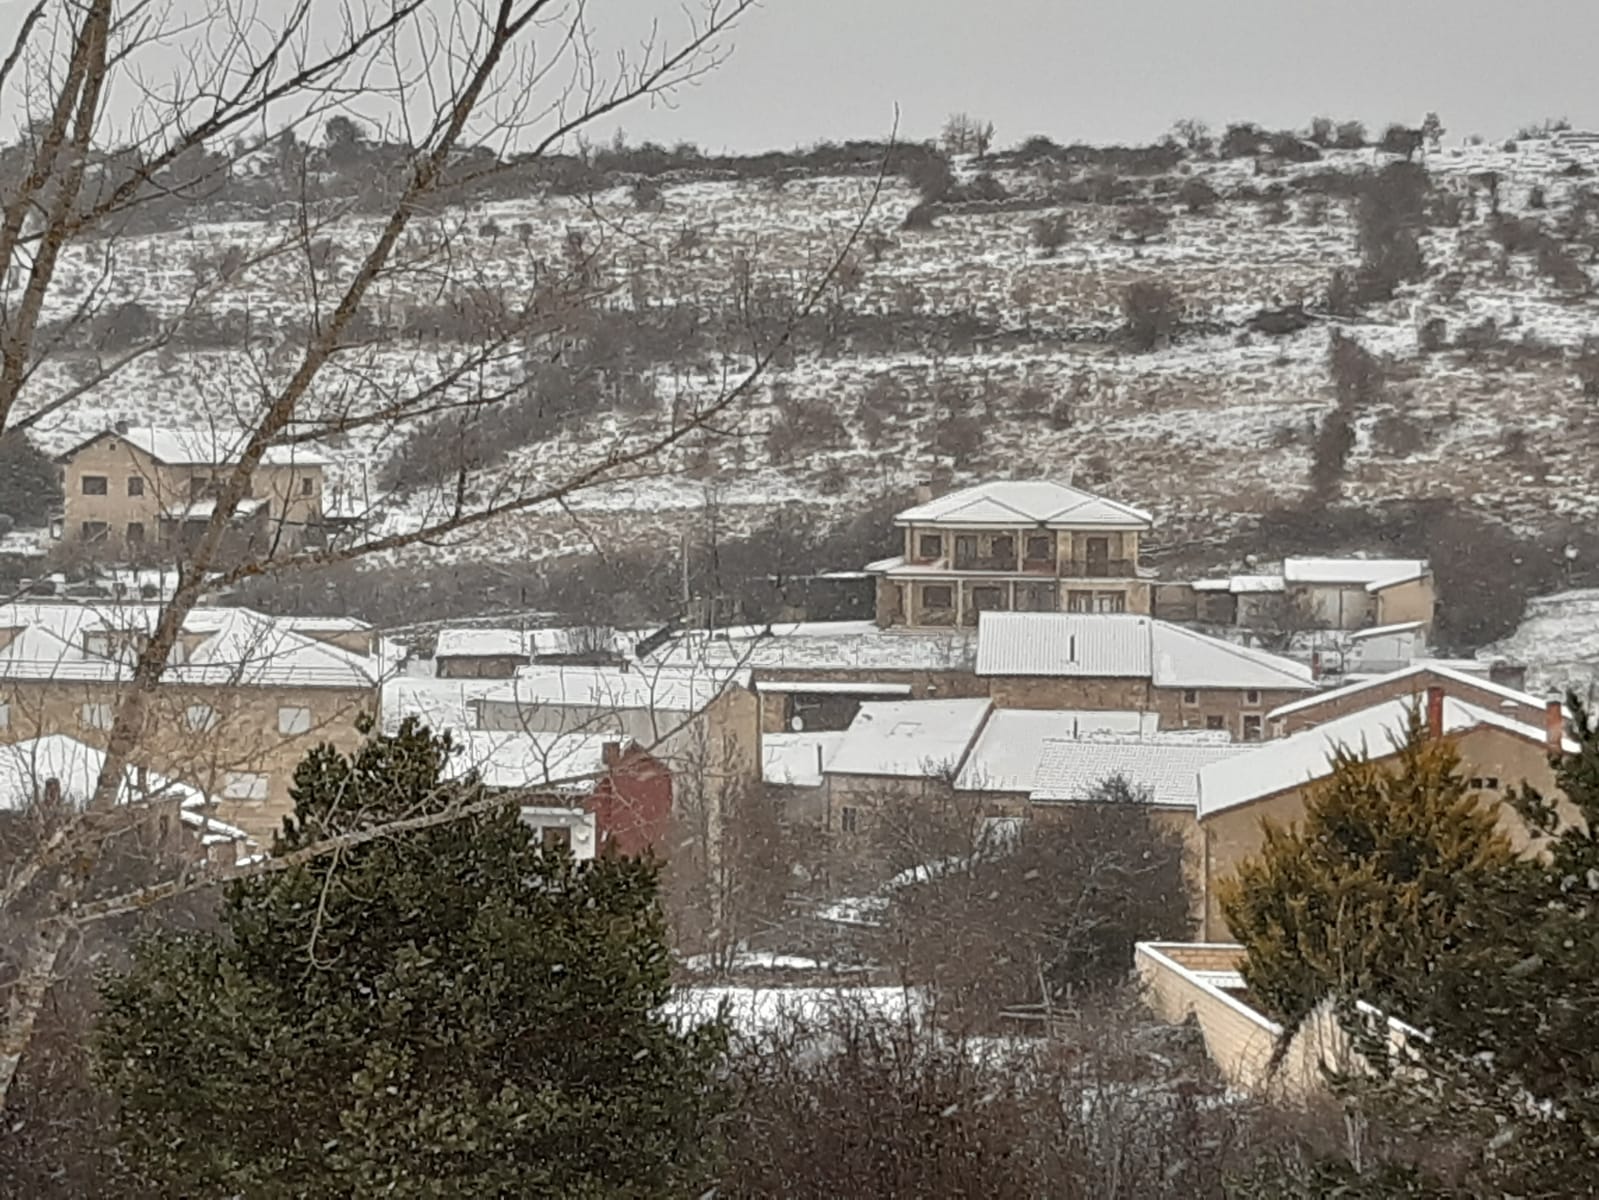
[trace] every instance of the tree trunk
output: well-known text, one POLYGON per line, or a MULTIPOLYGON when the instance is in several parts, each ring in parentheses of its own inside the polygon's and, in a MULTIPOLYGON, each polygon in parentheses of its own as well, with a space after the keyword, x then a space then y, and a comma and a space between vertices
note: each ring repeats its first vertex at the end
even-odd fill
POLYGON ((3 1111, 6 1098, 23 1056, 31 1040, 38 1016, 55 976, 56 964, 67 939, 69 924, 63 920, 42 922, 29 942, 8 1001, 5 1025, 0 1030, 0 1111, 3 1111))

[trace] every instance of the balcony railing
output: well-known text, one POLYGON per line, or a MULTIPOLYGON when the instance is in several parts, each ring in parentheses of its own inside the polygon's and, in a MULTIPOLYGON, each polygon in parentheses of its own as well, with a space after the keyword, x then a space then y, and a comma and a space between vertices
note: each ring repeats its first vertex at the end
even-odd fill
POLYGON ((1061 573, 1063 578, 1082 578, 1087 579, 1106 578, 1134 578, 1137 573, 1137 564, 1135 560, 1119 559, 1075 559, 1061 564, 1061 573))

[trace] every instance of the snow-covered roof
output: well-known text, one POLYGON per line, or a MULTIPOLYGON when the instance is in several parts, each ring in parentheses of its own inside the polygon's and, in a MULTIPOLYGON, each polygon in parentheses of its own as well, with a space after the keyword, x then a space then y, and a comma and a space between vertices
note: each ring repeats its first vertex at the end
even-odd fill
POLYGON ((1149 738, 1103 737, 1072 741, 1054 740, 1047 743, 1040 758, 1030 796, 1033 802, 1068 802, 1086 800, 1104 781, 1120 775, 1136 790, 1149 792, 1151 803, 1164 807, 1195 809, 1199 798, 1199 771, 1209 764, 1254 753, 1258 747, 1173 736, 1149 738))
POLYGON ((474 725, 471 706, 482 697, 503 687, 506 681, 499 679, 469 679, 399 676, 384 681, 381 696, 381 726, 385 733, 396 733, 406 717, 416 717, 420 723, 436 731, 458 733, 472 729, 474 725))
POLYGON ((459 779, 474 769, 484 784, 493 788, 527 788, 559 785, 559 790, 582 793, 591 791, 595 780, 606 771, 604 748, 607 743, 615 744, 624 750, 629 740, 615 735, 524 732, 465 731, 451 734, 457 748, 446 769, 447 777, 459 779))
POLYGON ((764 693, 822 695, 908 696, 912 690, 910 683, 885 683, 853 681, 806 681, 769 680, 755 682, 755 690, 764 693))
MULTIPOLYGON (((243 608, 209 608, 193 610, 184 621, 184 633, 203 635, 204 640, 186 650, 174 650, 162 677, 164 681, 201 686, 247 686, 371 688, 387 670, 381 656, 355 653, 294 631, 291 620, 274 618, 243 608)), ((160 613, 155 605, 16 605, 0 606, 0 627, 20 630, 0 650, 0 678, 17 680, 103 682, 131 679, 133 655, 130 649, 97 644, 96 635, 146 634, 153 629, 160 613)))
POLYGON ((900 512, 895 519, 898 524, 942 524, 981 527, 1030 525, 1058 528, 1150 529, 1154 520, 1148 512, 1061 483, 1045 480, 1027 481, 998 481, 972 486, 900 512))
POLYGON ((1361 586, 1373 590, 1422 577, 1430 570, 1427 560, 1403 559, 1334 558, 1287 558, 1283 565, 1283 575, 1288 584, 1361 586))
POLYGON ((1195 581, 1191 586, 1195 591, 1220 592, 1235 594, 1281 593, 1285 590, 1285 579, 1280 575, 1236 575, 1228 577, 1195 581))
POLYGON ((765 783, 777 786, 808 787, 820 786, 827 763, 848 734, 842 731, 763 734, 761 738, 763 776, 765 783))
MULTIPOLYGON (((62 456, 68 459, 85 447, 107 438, 120 439, 160 462, 169 465, 230 465, 238 462, 250 435, 244 430, 194 427, 153 427, 132 426, 119 430, 107 430, 94 435, 62 456)), ((327 466, 331 460, 320 450, 309 444, 268 445, 261 462, 269 466, 327 466)))
POLYGON ((1371 627, 1349 633, 1346 639, 1353 643, 1381 637, 1420 631, 1426 626, 1424 621, 1416 620, 1371 627))
POLYGON ((1364 692, 1406 681, 1412 682, 1412 695, 1425 691, 1430 678, 1437 678, 1447 684, 1451 682, 1499 697, 1503 708, 1523 708, 1529 710, 1544 710, 1547 702, 1528 693, 1493 682, 1484 677, 1468 674, 1429 660, 1341 687, 1325 691, 1279 706, 1266 715, 1271 720, 1283 718, 1358 695, 1364 692))
POLYGON ((1037 765, 1046 745, 1052 740, 1085 738, 1106 734, 1153 734, 1158 727, 1159 717, 1155 712, 1003 709, 992 712, 954 786, 960 790, 1028 793, 1032 789, 1037 765))
MULTIPOLYGON (((1287 737, 1264 742, 1246 756, 1218 761, 1202 768, 1200 775, 1200 818, 1307 784, 1330 773, 1330 760, 1339 747, 1378 758, 1391 754, 1404 737, 1419 703, 1413 696, 1386 701, 1309 728, 1287 737)), ((1452 734, 1480 727, 1495 727, 1534 743, 1544 743, 1544 730, 1446 695, 1443 706, 1443 733, 1452 734)), ((1568 739, 1565 747, 1574 752, 1577 746, 1568 739)))
POLYGON ((934 632, 881 629, 870 621, 782 624, 765 627, 687 633, 663 645, 647 659, 652 664, 708 669, 894 671, 968 671, 971 667, 976 638, 970 629, 934 632))
POLYGON ((980 614, 976 671, 982 676, 1108 677, 1149 679, 1159 687, 1263 690, 1311 690, 1314 686, 1309 668, 1291 660, 1208 636, 1179 625, 1133 614, 987 613, 980 614))
MULTIPOLYGON (((163 508, 161 515, 168 520, 183 521, 198 521, 209 520, 215 513, 220 501, 216 498, 205 498, 174 504, 163 508)), ((235 506, 234 519, 246 518, 253 515, 270 502, 264 499, 246 497, 240 499, 235 506)))
POLYGON ((920 777, 958 771, 990 711, 991 703, 988 698, 865 702, 825 768, 828 775, 920 777))
POLYGON ((530 657, 528 632, 522 630, 502 628, 443 628, 437 633, 435 658, 474 657, 530 657))
POLYGON ((651 666, 603 666, 537 665, 518 669, 517 677, 483 693, 483 703, 510 703, 525 708, 567 707, 690 713, 702 710, 731 686, 749 687, 749 672, 682 669, 651 666))
MULTIPOLYGON (((83 805, 91 798, 104 764, 104 752, 64 735, 51 735, 0 746, 0 811, 15 811, 42 797, 47 780, 57 780, 63 800, 83 805)), ((206 795, 194 788, 131 765, 126 767, 118 797, 120 803, 170 798, 187 807, 206 804, 206 795)))

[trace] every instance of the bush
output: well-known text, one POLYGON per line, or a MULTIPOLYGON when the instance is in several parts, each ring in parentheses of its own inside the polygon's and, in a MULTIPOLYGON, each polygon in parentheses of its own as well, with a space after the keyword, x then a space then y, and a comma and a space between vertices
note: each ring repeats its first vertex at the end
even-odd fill
POLYGON ((1537 262, 1539 273, 1548 279, 1559 290, 1569 295, 1586 295, 1591 289, 1591 281, 1585 268, 1568 252, 1558 244, 1551 240, 1539 247, 1537 262))
POLYGON ((947 158, 937 154, 929 154, 912 162, 906 172, 906 179, 918 193, 924 203, 935 203, 945 198, 955 183, 953 171, 947 158))
POLYGON ((1340 149, 1360 149, 1365 147, 1367 136, 1365 126, 1359 121, 1340 122, 1337 126, 1334 138, 1334 147, 1340 149))
POLYGON ((1583 396, 1590 399, 1599 399, 1599 340, 1591 337, 1585 340, 1575 360, 1574 372, 1583 396))
POLYGON ((1214 187, 1207 181, 1196 176, 1190 176, 1178 189, 1176 197, 1188 212, 1193 214, 1211 211, 1220 198, 1214 187))
POLYGON ((1546 193, 1544 187, 1540 185, 1534 185, 1529 189, 1528 202, 1528 207, 1540 211, 1546 207, 1546 193))
POLYGON ((1383 152, 1402 155, 1408 163, 1423 143, 1422 130, 1409 128, 1396 124, 1391 124, 1386 128, 1378 147, 1383 152))
POLYGON ((651 179, 640 179, 633 184, 629 193, 631 202, 639 212, 662 212, 665 207, 664 193, 659 185, 651 179))
POLYGON ((1224 158, 1250 157, 1260 153, 1266 143, 1267 135, 1257 126, 1251 123, 1236 123, 1228 126, 1221 140, 1218 150, 1219 155, 1224 158))
POLYGON ((937 210, 935 205, 927 203, 919 203, 911 208, 903 219, 902 228, 907 231, 930 230, 936 226, 937 210))
POLYGON ((1163 210, 1151 205, 1141 205, 1123 212, 1118 221, 1123 234, 1130 237, 1138 244, 1145 244, 1149 238, 1164 235, 1169 225, 1169 219, 1163 210))
POLYGON ((1325 117, 1317 117, 1312 119, 1309 131, 1309 140, 1318 147, 1326 148, 1333 145, 1335 134, 1335 124, 1331 118, 1325 117))
POLYGON ((1416 421, 1402 414, 1392 413, 1380 417, 1374 424, 1372 430, 1372 444, 1378 453, 1395 458, 1404 458, 1414 454, 1425 448, 1427 441, 1426 433, 1416 421))
POLYGON ((1141 351, 1150 351, 1170 340, 1180 321, 1181 310, 1177 295, 1169 285, 1157 280, 1147 279, 1133 282, 1122 289, 1121 306, 1124 319, 1124 334, 1134 348, 1141 351))
POLYGON ((1283 161, 1299 163, 1319 161, 1323 156, 1317 145, 1303 139, 1288 130, 1270 135, 1269 148, 1273 156, 1283 161))
POLYGON ((1070 229, 1067 215, 1063 212, 1037 218, 1031 224, 1030 231, 1032 243, 1045 257, 1052 257, 1070 238, 1070 229))

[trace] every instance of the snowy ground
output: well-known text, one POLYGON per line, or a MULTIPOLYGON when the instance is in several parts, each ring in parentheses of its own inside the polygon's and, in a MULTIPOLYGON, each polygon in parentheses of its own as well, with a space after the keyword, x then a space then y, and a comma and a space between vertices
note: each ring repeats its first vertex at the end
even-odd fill
POLYGON ((1530 602, 1521 625, 1512 636, 1482 651, 1479 657, 1528 664, 1527 689, 1536 695, 1559 695, 1571 690, 1591 702, 1599 691, 1599 589, 1581 589, 1538 598, 1530 602))

